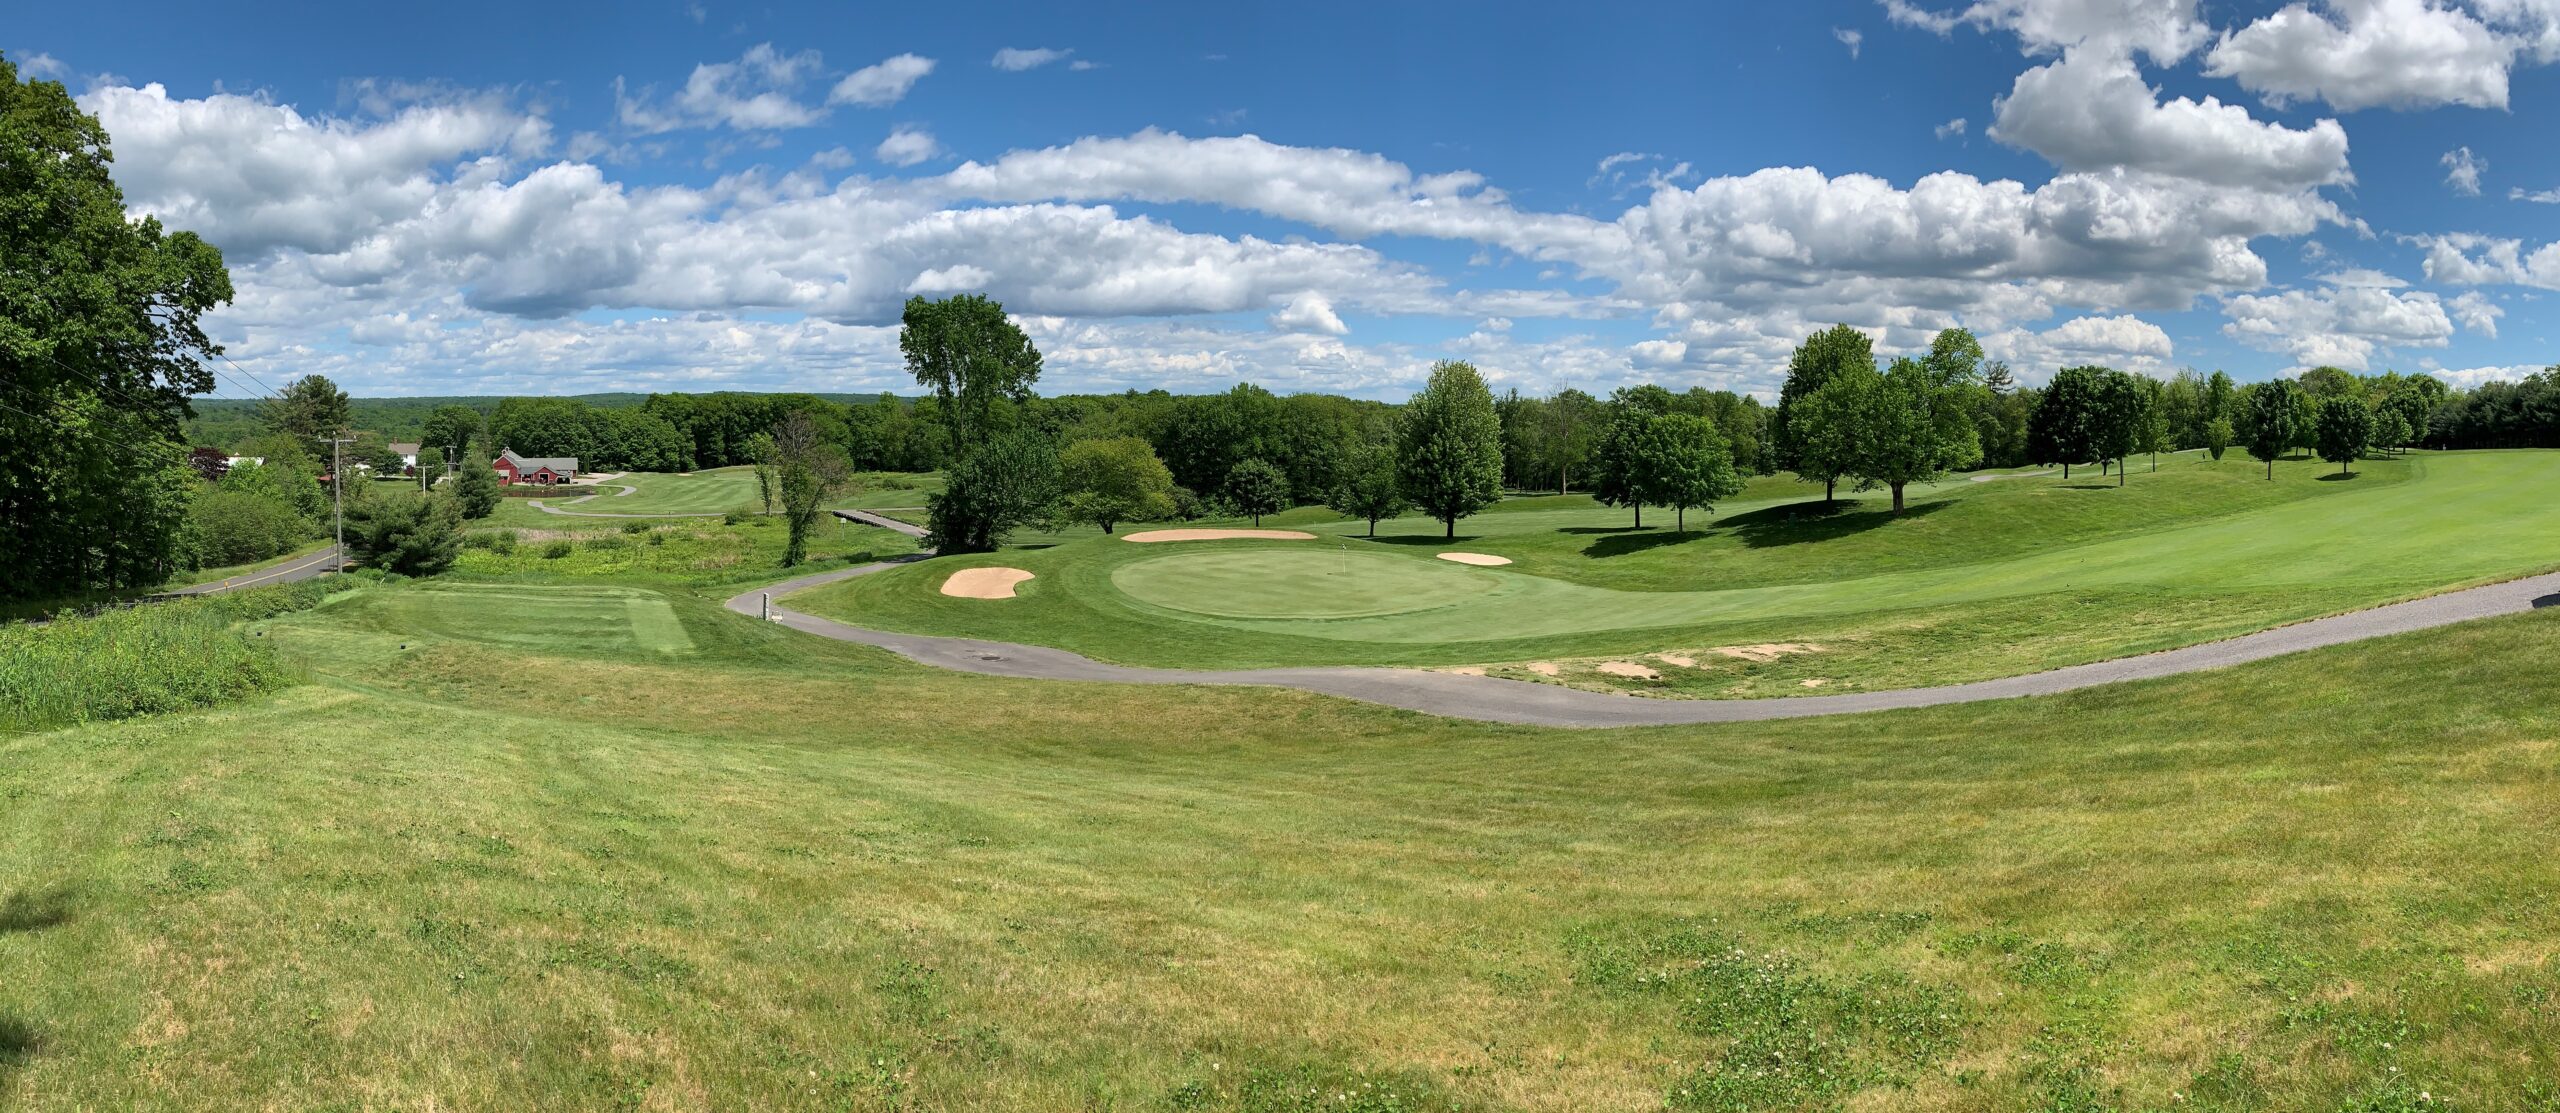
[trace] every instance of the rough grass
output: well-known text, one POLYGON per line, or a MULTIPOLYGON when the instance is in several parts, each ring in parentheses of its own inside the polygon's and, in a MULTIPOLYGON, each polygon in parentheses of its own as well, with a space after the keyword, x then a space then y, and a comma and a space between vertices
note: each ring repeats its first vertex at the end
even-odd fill
MULTIPOLYGON (((1942 484, 1899 519, 1866 503, 1826 509, 1816 501, 1737 509, 1712 529, 1648 532, 1633 546, 1614 511, 1537 506, 1479 516, 1457 547, 1515 558, 1511 567, 1469 572, 1431 558, 1450 545, 1435 536, 1346 537, 1353 527, 1291 522, 1328 536, 1313 543, 1214 542, 1226 552, 1293 550, 1301 572, 1322 563, 1309 550, 1340 548, 1412 561, 1411 576, 1491 576, 1497 589, 1429 606, 1349 618, 1314 609, 1291 615, 1280 604, 1312 596, 1301 575, 1177 583, 1149 575, 1140 599, 1119 589, 1121 572, 1165 554, 1096 536, 985 557, 939 560, 802 594, 795 607, 886 628, 1057 645, 1118 662, 1199 667, 1311 664, 1492 665, 1647 654, 1760 642, 1817 642, 1830 652, 1769 671, 1853 688, 1979 679, 2184 644, 2552 567, 2560 558, 2560 503, 2517 493, 2560 489, 2560 452, 2433 454, 2367 465, 2354 481, 2333 482, 2309 462, 2279 467, 2277 481, 2247 478, 2235 463, 2177 457, 2152 474, 2139 463, 2127 487, 2041 476, 1942 484), (958 608, 931 590, 956 564, 991 561, 1034 571, 1039 588, 1007 608, 958 608), (1800 564, 1835 577, 1808 581, 1788 568, 1800 564), (1213 596, 1215 606, 1186 610, 1184 599, 1213 596)), ((1731 668, 1641 686, 1667 694, 1784 694, 1731 668)))
MULTIPOLYGON (((719 519, 636 520, 644 529, 627 533, 628 521, 550 517, 548 530, 522 531, 512 552, 477 546, 463 549, 453 573, 460 578, 560 581, 604 579, 661 584, 718 585, 771 581, 784 575, 780 563, 787 544, 787 526, 779 517, 755 516, 732 526, 719 519), (565 542, 567 549, 556 556, 548 555, 565 542)), ((845 563, 880 559, 915 552, 915 542, 900 533, 823 516, 812 528, 805 569, 814 571, 845 563)))
POLYGON ((0 1104, 15 1108, 1689 1109, 2383 1109, 2536 1107, 2560 1067, 2560 866, 2546 850, 2560 795, 2548 662, 2560 655, 2560 617, 2543 612, 2163 681, 2030 701, 1777 724, 1581 733, 1463 724, 1281 691, 1042 684, 942 674, 720 612, 711 598, 660 596, 698 651, 680 661, 591 647, 573 630, 416 630, 434 590, 400 584, 269 624, 319 682, 212 711, 0 740, 0 1104))
POLYGON ((58 724, 91 722, 220 704, 288 684, 296 673, 260 636, 237 625, 317 604, 329 588, 326 578, 108 610, 89 616, 65 616, 46 623, 0 625, 0 730, 21 731, 58 724))

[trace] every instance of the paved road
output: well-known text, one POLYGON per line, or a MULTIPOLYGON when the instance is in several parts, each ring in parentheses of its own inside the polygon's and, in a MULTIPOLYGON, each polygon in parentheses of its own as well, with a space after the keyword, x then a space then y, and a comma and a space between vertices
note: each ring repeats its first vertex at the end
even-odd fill
POLYGON ((250 587, 307 580, 340 569, 345 563, 342 550, 333 545, 319 552, 287 559, 271 566, 225 579, 157 593, 161 596, 183 596, 217 594, 250 587))
MULTIPOLYGON (((2219 668, 2306 650, 2560 604, 2560 572, 2325 618, 2218 642, 2008 678, 1942 687, 1751 700, 1672 700, 1608 694, 1505 679, 1393 668, 1323 667, 1200 671, 1132 667, 1102 663, 1062 649, 971 639, 893 633, 870 630, 774 606, 774 621, 819 636, 885 648, 924 664, 977 674, 1023 678, 1151 684, 1225 684, 1289 687, 1449 717, 1546 726, 1585 728, 1757 721, 1909 708, 2053 694, 2099 685, 2219 668)), ((766 594, 774 597, 924 559, 924 555, 804 576, 733 597, 725 605, 734 612, 756 616, 766 594)))

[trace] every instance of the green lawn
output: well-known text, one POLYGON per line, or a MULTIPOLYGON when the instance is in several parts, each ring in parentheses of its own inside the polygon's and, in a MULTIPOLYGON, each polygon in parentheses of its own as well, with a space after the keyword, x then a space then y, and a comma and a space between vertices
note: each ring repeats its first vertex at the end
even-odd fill
POLYGON ((2548 1108, 2560 1059, 2560 862, 2547 852, 2560 803, 2560 708, 2550 697, 2560 615, 2537 613, 2175 679, 2045 699, 1777 724, 1576 733, 1458 723, 1286 691, 1054 684, 946 674, 719 611, 724 593, 601 573, 540 588, 519 579, 375 586, 255 626, 311 683, 223 708, 0 739, 0 1107, 29 1110, 206 1108, 1155 1110, 2028 1109, 2390 1110, 2548 1108))
POLYGON ((1529 663, 1558 667, 1564 681, 1674 695, 1753 696, 1972 680, 2181 645, 2560 565, 2560 452, 2434 454, 2367 463, 2347 482, 2313 461, 2282 463, 2271 483, 2253 462, 2179 457, 2121 487, 2083 475, 1942 483, 1897 518, 1872 499, 1831 507, 1812 501, 1732 505, 1702 529, 1629 531, 1620 513, 1552 498, 1467 520, 1456 543, 1441 541, 1435 522, 1397 521, 1374 541, 1306 512, 1280 522, 1319 532, 1318 541, 1141 545, 1093 535, 986 556, 934 561, 798 595, 794 606, 882 627, 1059 645, 1113 661, 1195 667, 1338 663, 1490 666, 1499 674, 1530 678, 1529 663), (1018 565, 1038 575, 1006 606, 958 606, 935 590, 949 570, 972 564, 1018 565), (1611 657, 1691 659, 1652 682, 1603 676, 1591 667, 1611 657), (1711 651, 1770 643, 1820 647, 1769 661, 1747 661, 1711 651), (1511 567, 1473 570, 1433 558, 1449 548, 1512 557, 1511 567), (1373 591, 1362 582, 1393 566, 1392 587, 1373 591))

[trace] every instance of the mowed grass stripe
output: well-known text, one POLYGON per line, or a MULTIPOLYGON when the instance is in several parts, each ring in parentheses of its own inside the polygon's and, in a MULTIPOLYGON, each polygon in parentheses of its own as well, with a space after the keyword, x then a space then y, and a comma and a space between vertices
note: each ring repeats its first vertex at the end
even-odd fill
POLYGON ((638 652, 664 654, 691 653, 696 646, 664 596, 646 589, 594 586, 517 587, 470 584, 435 584, 400 593, 370 593, 345 602, 346 607, 377 613, 375 623, 457 639, 523 646, 571 647, 584 652, 626 655, 638 652))

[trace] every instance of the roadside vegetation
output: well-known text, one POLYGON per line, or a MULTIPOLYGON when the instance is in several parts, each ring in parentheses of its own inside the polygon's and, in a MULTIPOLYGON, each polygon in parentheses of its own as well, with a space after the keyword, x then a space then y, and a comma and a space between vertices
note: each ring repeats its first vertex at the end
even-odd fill
POLYGON ((24 731, 216 705, 284 686, 297 676, 296 666, 278 656, 272 643, 239 624, 311 607, 330 590, 326 581, 304 581, 55 619, 49 622, 0 625, 0 730, 24 731))

